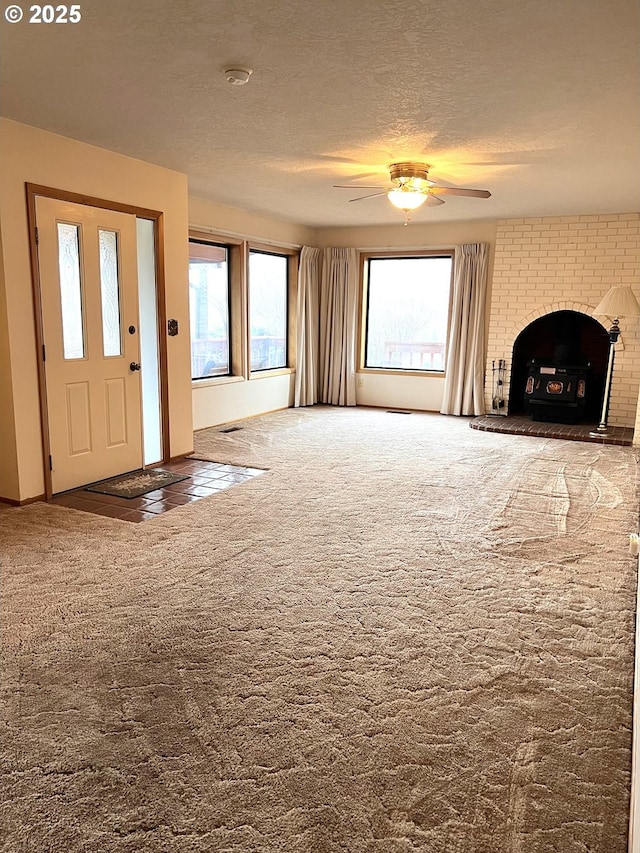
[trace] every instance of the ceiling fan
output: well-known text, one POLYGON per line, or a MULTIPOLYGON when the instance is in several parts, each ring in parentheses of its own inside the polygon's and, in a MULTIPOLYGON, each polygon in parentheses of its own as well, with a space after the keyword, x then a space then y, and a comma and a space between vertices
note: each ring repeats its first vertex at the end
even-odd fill
MULTIPOLYGON (((380 191, 348 200, 351 202, 358 201, 385 195, 394 206, 404 211, 406 215, 405 224, 409 221, 411 211, 426 203, 433 205, 443 204, 444 200, 439 195, 454 195, 483 198, 489 198, 492 194, 486 190, 439 186, 428 178, 429 164, 412 162, 393 163, 389 167, 390 179, 393 186, 389 188, 378 186, 359 186, 358 189, 375 189, 380 191)), ((354 185, 334 185, 333 187, 355 189, 354 185)))

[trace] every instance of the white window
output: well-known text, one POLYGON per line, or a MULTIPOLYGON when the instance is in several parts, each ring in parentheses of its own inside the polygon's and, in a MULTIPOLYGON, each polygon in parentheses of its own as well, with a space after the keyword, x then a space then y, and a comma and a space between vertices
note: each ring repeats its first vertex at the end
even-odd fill
POLYGON ((365 308, 364 328, 365 332, 363 368, 390 370, 444 373, 451 285, 452 253, 415 256, 369 257, 365 260, 364 302, 365 308))
POLYGON ((251 372, 285 368, 288 363, 288 316, 289 256, 251 249, 249 253, 249 312, 250 368, 251 372))
POLYGON ((189 284, 191 348, 191 374, 193 379, 229 375, 231 370, 229 248, 225 246, 192 239, 190 243, 189 284))

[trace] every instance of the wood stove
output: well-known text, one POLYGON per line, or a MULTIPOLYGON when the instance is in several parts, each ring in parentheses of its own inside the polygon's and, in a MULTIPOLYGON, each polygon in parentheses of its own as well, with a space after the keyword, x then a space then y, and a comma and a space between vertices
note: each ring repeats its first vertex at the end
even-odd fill
MULTIPOLYGON (((597 423, 601 412, 609 346, 609 337, 605 328, 591 316, 570 310, 560 310, 536 319, 523 329, 514 342, 510 373, 508 415, 525 414, 538 420, 556 421, 566 423, 581 421, 585 423, 597 423), (547 392, 546 384, 538 386, 536 399, 542 402, 530 404, 533 394, 525 392, 530 377, 537 378, 533 369, 538 367, 561 369, 558 381, 569 383, 566 376, 575 376, 577 381, 571 383, 571 390, 564 384, 561 392, 553 394, 547 392), (584 397, 577 398, 577 382, 580 378, 585 380, 584 397), (567 398, 576 394, 573 400, 567 398)), ((553 379, 554 374, 542 373, 543 378, 553 379)), ((558 386, 551 385, 551 390, 558 391, 558 386)))
POLYGON ((536 421, 545 421, 567 423, 576 423, 584 417, 589 381, 590 364, 574 365, 561 364, 533 359, 528 364, 529 370, 525 386, 525 411, 536 421))

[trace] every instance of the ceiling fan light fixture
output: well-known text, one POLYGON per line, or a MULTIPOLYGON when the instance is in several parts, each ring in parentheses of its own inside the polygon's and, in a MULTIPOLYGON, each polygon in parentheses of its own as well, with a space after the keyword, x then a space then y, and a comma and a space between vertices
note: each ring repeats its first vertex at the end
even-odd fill
POLYGON ((428 197, 428 193, 413 189, 406 185, 404 185, 399 188, 391 190, 387 193, 387 197, 393 206, 399 209, 407 211, 416 209, 426 202, 428 197))
POLYGON ((489 198, 492 194, 487 190, 483 190, 459 187, 451 187, 439 185, 428 177, 430 165, 426 163, 414 162, 400 162, 390 164, 388 168, 391 182, 393 186, 390 190, 382 186, 359 187, 363 189, 374 189, 380 191, 350 199, 351 203, 363 200, 386 195, 390 203, 397 209, 404 211, 405 215, 405 226, 410 220, 410 213, 419 208, 428 201, 433 205, 440 205, 446 201, 440 195, 467 196, 481 198, 489 198))

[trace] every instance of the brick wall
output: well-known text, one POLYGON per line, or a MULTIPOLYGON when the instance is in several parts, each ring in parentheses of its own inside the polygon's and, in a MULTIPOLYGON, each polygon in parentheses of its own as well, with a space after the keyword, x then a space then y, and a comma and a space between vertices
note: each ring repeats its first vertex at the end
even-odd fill
MULTIPOLYGON (((590 314, 612 285, 630 285, 640 302, 640 213, 630 213, 498 220, 493 274, 487 360, 486 409, 491 410, 492 381, 491 366, 501 358, 507 361, 507 379, 503 397, 508 400, 510 371, 514 342, 521 331, 532 321, 554 311, 571 310, 590 314)), ((640 382, 640 319, 620 320, 622 332, 617 346, 609 421, 612 425, 631 426, 635 424, 640 382)), ((611 320, 598 316, 598 321, 608 328, 611 320)))

